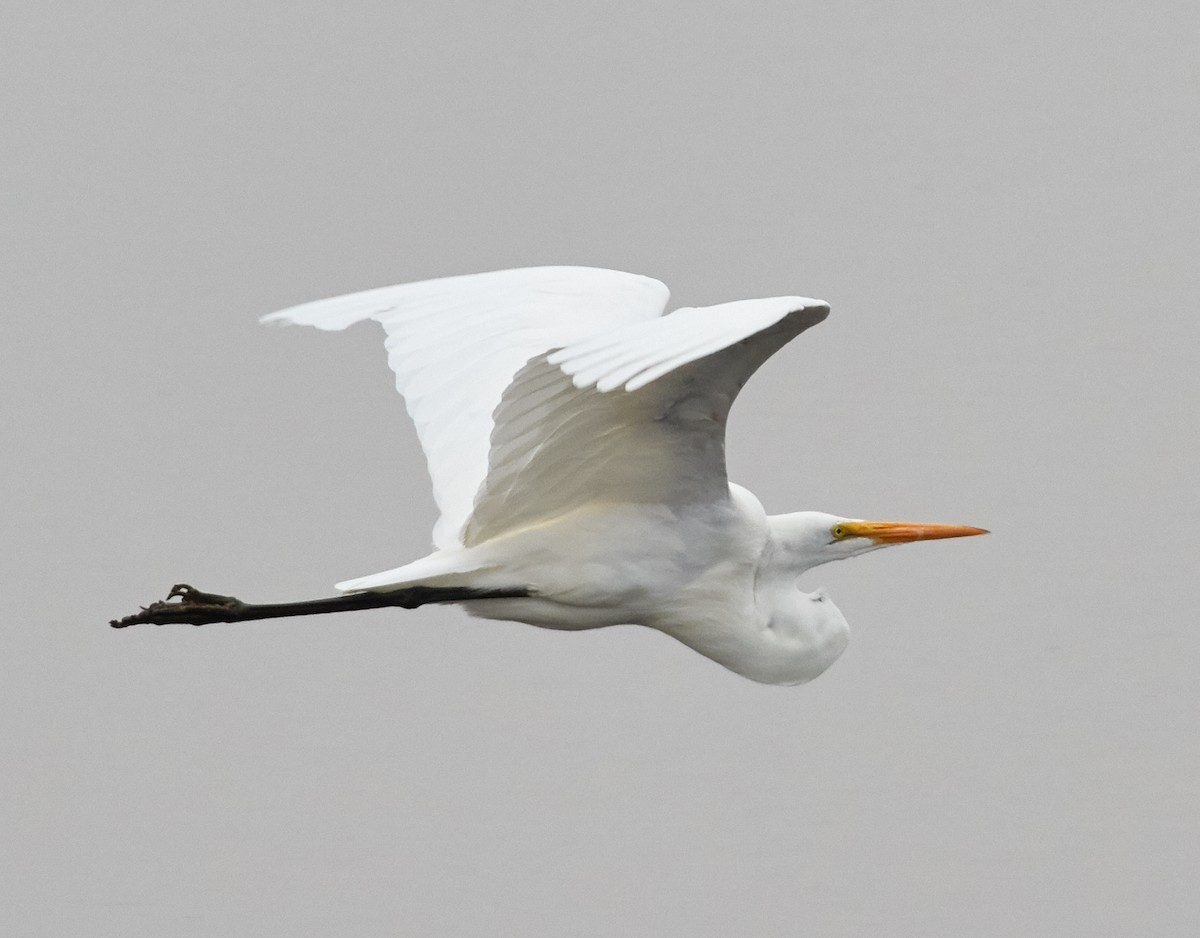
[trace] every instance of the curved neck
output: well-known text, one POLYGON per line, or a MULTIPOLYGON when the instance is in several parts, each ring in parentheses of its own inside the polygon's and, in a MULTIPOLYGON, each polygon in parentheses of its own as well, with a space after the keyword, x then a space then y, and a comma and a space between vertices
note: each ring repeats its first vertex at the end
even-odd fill
POLYGON ((816 677, 831 665, 847 647, 849 626, 840 611, 821 589, 808 594, 799 588, 796 581, 803 572, 826 561, 800 544, 789 540, 786 525, 787 516, 774 516, 769 519, 771 534, 760 564, 755 585, 756 604, 766 618, 764 639, 774 653, 795 676, 790 680, 773 683, 800 683, 816 677), (786 519, 781 533, 774 523, 778 519, 786 519))
POLYGON ((817 677, 841 655, 848 643, 848 625, 838 609, 823 592, 805 593, 795 585, 808 557, 784 537, 779 537, 771 523, 756 563, 745 568, 751 579, 744 590, 733 590, 725 577, 711 583, 702 578, 681 594, 681 612, 652 624, 707 657, 743 676, 762 683, 788 685, 803 683, 817 677))

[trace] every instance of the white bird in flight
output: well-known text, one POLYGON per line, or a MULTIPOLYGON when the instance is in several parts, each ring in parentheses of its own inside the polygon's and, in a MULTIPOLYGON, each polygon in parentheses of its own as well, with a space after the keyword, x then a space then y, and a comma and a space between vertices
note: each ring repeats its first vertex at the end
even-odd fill
POLYGON ((756 369, 785 343, 826 317, 830 307, 821 300, 793 296, 746 300, 664 314, 670 291, 658 280, 617 271, 580 267, 538 267, 460 276, 376 289, 296 306, 265 317, 263 321, 302 324, 333 331, 370 318, 384 326, 388 359, 425 453, 440 517, 433 531, 434 553, 400 567, 336 584, 340 591, 357 594, 418 588, 529 593, 508 598, 469 599, 461 603, 471 615, 570 631, 633 623, 659 630, 742 676, 769 684, 798 684, 815 678, 835 661, 847 646, 849 625, 825 593, 800 591, 796 579, 818 565, 899 543, 987 533, 978 527, 864 521, 813 511, 768 516, 756 496, 727 479, 724 450, 725 424, 735 396, 756 369))

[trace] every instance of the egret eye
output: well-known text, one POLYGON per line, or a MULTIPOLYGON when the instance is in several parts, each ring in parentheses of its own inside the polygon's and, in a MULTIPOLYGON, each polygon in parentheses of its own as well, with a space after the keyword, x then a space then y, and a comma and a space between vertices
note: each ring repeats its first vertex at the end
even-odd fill
POLYGON ((832 527, 831 532, 832 536, 836 539, 842 539, 847 536, 847 532, 843 524, 837 524, 832 527))

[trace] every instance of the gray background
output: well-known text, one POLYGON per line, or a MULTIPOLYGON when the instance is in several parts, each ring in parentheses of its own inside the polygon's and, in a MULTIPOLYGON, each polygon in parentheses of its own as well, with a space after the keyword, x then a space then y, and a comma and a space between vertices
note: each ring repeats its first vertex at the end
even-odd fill
POLYGON ((626 3, 14 4, 3 22, 3 482, 0 932, 20 936, 751 935, 1188 935, 1200 933, 1196 569, 1198 550, 1197 12, 1194 2, 1059 4, 1005 1, 989 4, 626 3), (340 334, 259 328, 256 316, 294 302, 404 280, 547 262, 613 266, 663 278, 681 305, 798 292, 830 299, 835 314, 768 363, 734 411, 730 470, 774 511, 814 508, 868 518, 979 523, 992 537, 909 547, 817 571, 855 628, 850 652, 817 683, 789 690, 753 685, 646 629, 560 635, 437 609, 219 627, 110 630, 104 625, 183 580, 258 601, 324 595, 336 579, 380 570, 424 553, 434 515, 422 461, 371 326, 340 334))

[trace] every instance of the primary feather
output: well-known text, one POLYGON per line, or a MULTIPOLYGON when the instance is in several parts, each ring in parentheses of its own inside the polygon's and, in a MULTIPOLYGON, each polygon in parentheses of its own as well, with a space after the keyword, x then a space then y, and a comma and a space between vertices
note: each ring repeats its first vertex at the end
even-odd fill
POLYGON ((463 531, 487 473, 492 416, 513 376, 535 355, 570 344, 616 326, 661 315, 670 293, 658 280, 617 271, 577 267, 539 267, 452 277, 376 289, 291 307, 264 317, 264 321, 309 325, 335 331, 368 318, 380 322, 385 330, 388 361, 415 425, 428 464, 435 500, 442 514, 434 529, 434 544, 445 548, 461 544, 463 531))

